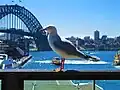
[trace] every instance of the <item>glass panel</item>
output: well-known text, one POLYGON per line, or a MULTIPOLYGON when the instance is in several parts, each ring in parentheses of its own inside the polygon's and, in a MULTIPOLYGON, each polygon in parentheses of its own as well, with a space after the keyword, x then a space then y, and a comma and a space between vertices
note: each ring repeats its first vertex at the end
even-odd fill
POLYGON ((2 84, 1 83, 1 79, 0 82, 0 90, 3 90, 1 88, 2 84))
POLYGON ((105 90, 120 90, 120 80, 96 80, 96 84, 103 88, 105 90))
MULTIPOLYGON (((92 80, 33 80, 35 81, 31 80, 25 80, 24 83, 24 90, 93 90, 93 85, 92 80)), ((95 86, 95 90, 103 90, 99 88, 98 88, 96 84, 95 86)))

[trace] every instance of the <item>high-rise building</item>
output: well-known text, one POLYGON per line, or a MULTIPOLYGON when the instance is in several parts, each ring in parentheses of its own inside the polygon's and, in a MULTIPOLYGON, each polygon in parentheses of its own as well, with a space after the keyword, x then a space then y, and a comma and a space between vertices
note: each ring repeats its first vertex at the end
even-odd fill
POLYGON ((99 35, 100 37, 99 32, 97 29, 95 32, 94 30, 94 40, 97 41, 99 40, 99 35))
POLYGON ((77 38, 76 41, 76 45, 79 46, 84 45, 84 40, 80 38, 77 38))

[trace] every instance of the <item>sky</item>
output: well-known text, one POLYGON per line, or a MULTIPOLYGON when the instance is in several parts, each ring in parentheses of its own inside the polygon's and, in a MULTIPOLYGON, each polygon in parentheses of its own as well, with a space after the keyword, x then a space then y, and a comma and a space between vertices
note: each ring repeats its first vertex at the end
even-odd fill
POLYGON ((104 35, 108 35, 109 37, 113 37, 120 36, 120 0, 21 0, 23 2, 19 3, 18 1, 20 0, 14 0, 16 2, 12 3, 12 0, 0 0, 0 5, 7 4, 18 4, 25 7, 27 9, 34 14, 37 19, 38 19, 40 23, 43 27, 49 24, 51 24, 55 25, 58 30, 59 35, 63 37, 68 37, 73 36, 82 38, 85 36, 90 36, 93 38, 95 29, 100 31, 100 36, 104 35))

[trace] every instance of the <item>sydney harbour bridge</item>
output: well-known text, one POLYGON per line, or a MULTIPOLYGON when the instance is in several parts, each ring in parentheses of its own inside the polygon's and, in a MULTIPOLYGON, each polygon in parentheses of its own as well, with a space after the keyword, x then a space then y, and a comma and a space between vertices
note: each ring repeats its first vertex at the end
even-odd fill
POLYGON ((47 40, 47 36, 42 34, 42 32, 40 32, 40 29, 42 29, 42 26, 35 16, 28 10, 24 7, 20 6, 16 4, 14 5, 0 5, 0 33, 5 33, 6 40, 13 41, 18 41, 20 37, 21 38, 24 38, 24 36, 29 36, 33 37, 33 39, 39 51, 48 51, 52 49, 50 47, 47 40))

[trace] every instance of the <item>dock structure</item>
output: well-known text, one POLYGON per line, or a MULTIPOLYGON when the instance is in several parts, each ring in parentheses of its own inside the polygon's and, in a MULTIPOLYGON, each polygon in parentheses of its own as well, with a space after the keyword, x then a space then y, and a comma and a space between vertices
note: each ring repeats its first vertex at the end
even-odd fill
MULTIPOLYGON (((37 90, 58 90, 56 89, 61 90, 94 90, 93 88, 93 84, 91 83, 79 83, 79 85, 75 84, 70 80, 35 80, 37 81, 33 80, 35 81, 31 80, 27 80, 29 81, 24 81, 24 90, 34 90, 32 89, 37 90)), ((99 86, 95 84, 95 90, 103 90, 104 89, 99 86)))

